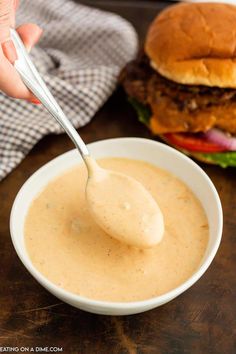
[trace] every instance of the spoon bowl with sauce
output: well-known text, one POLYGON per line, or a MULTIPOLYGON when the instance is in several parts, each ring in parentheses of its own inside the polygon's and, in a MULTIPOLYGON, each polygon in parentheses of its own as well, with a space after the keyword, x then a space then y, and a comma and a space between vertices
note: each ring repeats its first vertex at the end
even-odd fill
POLYGON ((86 194, 89 208, 94 219, 99 225, 103 229, 111 236, 122 242, 135 247, 146 248, 154 246, 160 242, 163 236, 164 228, 163 217, 159 207, 148 191, 139 183, 134 179, 122 174, 102 169, 90 155, 88 150, 85 144, 50 92, 31 60, 19 36, 16 31, 12 29, 11 36, 17 52, 18 57, 14 64, 15 67, 25 84, 41 102, 48 111, 56 120, 61 126, 72 140, 82 157, 88 170, 88 180, 86 190, 86 194))
POLYGON ((132 178, 120 173, 103 169, 90 157, 86 157, 86 161, 89 173, 86 189, 86 197, 90 212, 98 225, 107 233, 118 240, 131 246, 142 248, 147 248, 155 246, 161 241, 164 231, 164 227, 163 216, 159 207, 154 199, 149 192, 145 189, 141 183, 132 178))

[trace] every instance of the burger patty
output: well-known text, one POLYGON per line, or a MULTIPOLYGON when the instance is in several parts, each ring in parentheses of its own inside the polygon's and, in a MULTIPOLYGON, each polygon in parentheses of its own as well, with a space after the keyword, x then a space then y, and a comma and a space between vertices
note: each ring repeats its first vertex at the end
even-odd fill
POLYGON ((231 133, 236 133, 236 90, 229 88, 210 87, 199 85, 185 85, 177 83, 167 79, 162 76, 150 66, 148 57, 142 52, 137 59, 127 64, 120 74, 119 79, 128 95, 134 98, 143 104, 151 106, 152 116, 150 122, 150 126, 154 133, 181 132, 194 132, 205 131, 215 126, 231 133))

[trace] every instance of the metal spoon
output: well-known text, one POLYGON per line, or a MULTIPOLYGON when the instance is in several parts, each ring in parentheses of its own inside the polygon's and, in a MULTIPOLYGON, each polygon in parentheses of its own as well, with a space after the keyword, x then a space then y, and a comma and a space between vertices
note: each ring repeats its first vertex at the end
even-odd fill
POLYGON ((30 58, 17 32, 11 28, 11 37, 15 46, 18 57, 14 64, 24 83, 62 127, 69 136, 82 156, 88 170, 88 179, 86 189, 86 193, 87 201, 91 214, 96 222, 111 236, 123 242, 133 246, 144 248, 156 245, 162 238, 164 230, 163 216, 157 204, 153 198, 141 184, 128 176, 101 168, 91 156, 85 144, 60 107, 42 79, 30 58), (124 206, 130 205, 128 209, 124 206))
POLYGON ((25 84, 30 90, 40 101, 43 105, 62 127, 66 132, 74 143, 76 147, 79 151, 83 159, 90 154, 85 144, 73 126, 65 115, 53 96, 50 92, 40 75, 33 63, 20 37, 17 32, 13 29, 11 29, 11 38, 15 46, 18 58, 14 64, 15 68, 21 76, 22 80, 25 84))

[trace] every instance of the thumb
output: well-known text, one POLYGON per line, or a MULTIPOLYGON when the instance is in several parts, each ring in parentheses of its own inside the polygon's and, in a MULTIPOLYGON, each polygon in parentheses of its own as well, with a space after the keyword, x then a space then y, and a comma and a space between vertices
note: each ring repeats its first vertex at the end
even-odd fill
POLYGON ((0 0, 0 43, 3 43, 10 40, 10 31, 9 31, 11 26, 14 27, 15 17, 15 0, 0 0))

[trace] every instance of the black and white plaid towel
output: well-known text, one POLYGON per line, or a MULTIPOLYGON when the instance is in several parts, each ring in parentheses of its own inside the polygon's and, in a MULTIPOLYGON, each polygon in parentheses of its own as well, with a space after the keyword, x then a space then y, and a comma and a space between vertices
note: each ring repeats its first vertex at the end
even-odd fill
MULTIPOLYGON (((137 36, 132 26, 119 16, 81 5, 69 0, 22 0, 17 15, 17 22, 20 24, 28 22, 33 22, 39 25, 44 31, 43 36, 38 46, 32 50, 31 55, 35 64, 49 88, 68 117, 77 128, 86 124, 114 90, 119 70, 135 55, 137 47, 137 36)), ((14 100, 0 93, 0 180, 6 176, 24 157, 34 145, 38 141, 45 135, 51 133, 58 133, 62 131, 58 124, 43 107, 34 105, 20 100, 14 100)))

